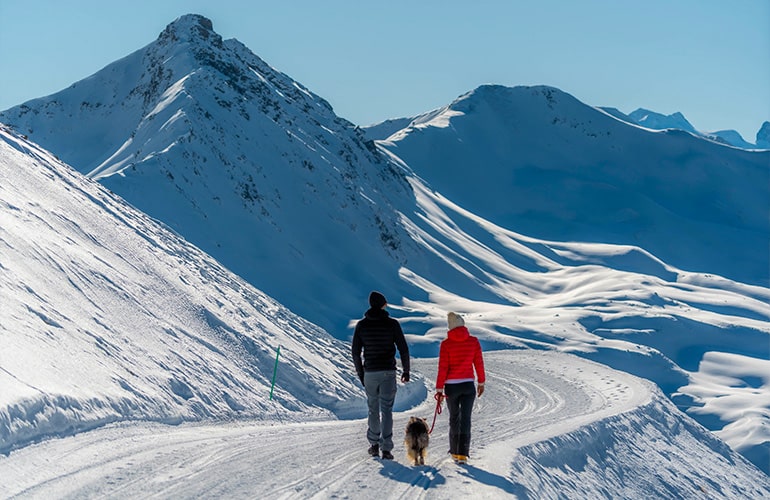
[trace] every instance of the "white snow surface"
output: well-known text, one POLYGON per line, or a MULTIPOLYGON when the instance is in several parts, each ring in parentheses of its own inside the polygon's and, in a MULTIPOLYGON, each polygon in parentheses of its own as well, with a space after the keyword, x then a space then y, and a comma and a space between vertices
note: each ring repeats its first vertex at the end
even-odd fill
MULTIPOLYGON (((414 356, 435 358, 449 309, 463 314, 486 350, 545 349, 572 354, 653 381, 676 406, 770 473, 770 291, 766 284, 770 176, 767 152, 740 151, 683 133, 655 132, 621 122, 555 89, 482 87, 444 108, 418 117, 399 135, 375 148, 354 125, 336 116, 325 101, 265 63, 235 40, 222 41, 205 18, 186 15, 170 25, 154 43, 57 94, 13 108, 2 115, 52 154, 4 130, 0 153, 0 389, 0 452, 7 453, 44 438, 65 436, 113 422, 140 421, 164 422, 241 420, 296 422, 363 417, 362 396, 347 355, 351 318, 361 317, 369 290, 382 289, 406 332, 414 356), (130 205, 53 159, 54 153, 128 200, 130 205), (504 215, 529 213, 513 221, 474 211, 483 197, 504 215), (266 402, 277 348, 282 346, 274 401, 266 402), (507 176, 510 161, 520 168, 514 183, 507 176), (526 225, 554 237, 531 237, 526 225)), ((425 387, 413 386, 406 407, 426 399, 425 387)))
POLYGON ((354 404, 358 398, 357 379, 350 371, 344 344, 291 312, 222 267, 216 261, 101 187, 56 161, 51 155, 0 129, 0 155, 0 313, 0 454, 39 439, 82 431, 115 421, 142 420, 173 422, 235 416, 262 417, 281 413, 283 419, 326 417, 340 404, 354 404), (273 402, 267 403, 278 347, 283 347, 273 402))
POLYGON ((331 331, 343 329, 374 281, 387 290, 396 288, 401 257, 394 250, 400 243, 398 208, 412 200, 404 174, 382 159, 373 144, 365 145, 362 131, 334 114, 329 104, 252 53, 237 40, 222 40, 205 17, 190 15, 175 20, 153 42, 53 96, 32 101, 2 113, 0 120, 33 140, 77 170, 101 182, 137 208, 164 223, 238 275, 290 307, 296 313, 331 331), (329 300, 329 290, 335 290, 334 300, 329 300), (376 261, 381 271, 371 269, 376 261))
MULTIPOLYGON (((428 466, 412 467, 397 444, 395 462, 379 462, 366 456, 364 393, 355 383, 345 345, 290 312, 218 265, 213 259, 32 144, 0 128, 0 171, 7 182, 0 185, 0 255, 3 349, 0 353, 0 436, 4 455, 0 455, 0 498, 99 497, 164 497, 367 498, 371 496, 449 498, 459 493, 484 497, 627 497, 707 495, 728 498, 760 497, 770 493, 770 478, 676 408, 651 383, 573 355, 532 349, 487 350, 488 390, 475 406, 472 462, 460 467, 446 460, 447 432, 446 412, 438 417, 428 466), (281 345, 275 399, 268 398, 273 349, 281 345)), ((396 406, 397 433, 411 414, 431 418, 436 359, 414 359, 413 380, 400 388, 396 406)), ((481 334, 495 318, 478 314, 467 319, 481 334)), ((754 372, 750 367, 729 372, 738 379, 754 372)))
POLYGON ((440 193, 475 214, 501 226, 527 235, 550 240, 611 243, 639 246, 674 267, 717 274, 746 283, 767 286, 770 281, 770 254, 766 251, 770 230, 770 151, 749 151, 717 144, 680 130, 655 131, 626 123, 602 110, 585 105, 565 92, 546 86, 511 88, 487 84, 465 94, 446 107, 414 119, 409 125, 380 143, 440 193))
MULTIPOLYGON (((0 460, 0 495, 4 498, 96 497, 235 498, 599 498, 759 498, 770 494, 770 479, 690 419, 679 414, 654 386, 637 378, 573 356, 548 351, 507 351, 487 352, 488 391, 474 404, 472 454, 468 465, 455 465, 447 456, 447 413, 437 416, 426 466, 413 466, 406 458, 400 438, 409 415, 421 415, 432 423, 435 407, 430 400, 395 415, 395 461, 374 460, 366 455, 365 420, 346 421, 201 423, 175 426, 147 423, 117 424, 79 435, 33 445, 0 460)), ((435 374, 436 359, 420 359, 416 364, 417 373, 435 374)), ((410 392, 409 386, 434 382, 421 378, 401 387, 400 392, 410 392)))

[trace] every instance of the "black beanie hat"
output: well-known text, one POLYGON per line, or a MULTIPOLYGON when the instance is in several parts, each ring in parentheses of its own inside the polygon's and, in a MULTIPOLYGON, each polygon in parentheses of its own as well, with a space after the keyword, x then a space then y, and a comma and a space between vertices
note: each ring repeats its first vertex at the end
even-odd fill
POLYGON ((369 303, 372 309, 380 309, 388 303, 384 295, 376 291, 371 291, 369 298, 369 303))

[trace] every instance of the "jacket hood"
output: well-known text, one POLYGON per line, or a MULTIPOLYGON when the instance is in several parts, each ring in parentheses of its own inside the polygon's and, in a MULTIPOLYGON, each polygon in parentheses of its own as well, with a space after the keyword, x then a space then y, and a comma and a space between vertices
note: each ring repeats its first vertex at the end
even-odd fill
POLYGON ((470 334, 466 326, 460 326, 455 328, 448 331, 447 338, 451 340, 460 341, 465 340, 469 338, 470 334))

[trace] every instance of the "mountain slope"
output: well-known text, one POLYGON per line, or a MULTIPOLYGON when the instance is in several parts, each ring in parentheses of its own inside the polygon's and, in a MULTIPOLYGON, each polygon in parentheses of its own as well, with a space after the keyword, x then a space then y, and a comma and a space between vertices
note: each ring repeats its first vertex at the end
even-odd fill
POLYGON ((719 274, 743 282, 767 286, 770 275, 770 257, 766 249, 770 230, 770 151, 743 151, 702 140, 680 131, 655 132, 628 125, 553 88, 483 86, 390 137, 383 145, 448 198, 497 224, 539 238, 564 241, 598 241, 639 246, 678 268, 719 274))
POLYGON ((441 255, 454 269, 472 276, 485 286, 494 299, 473 299, 443 274, 424 274, 405 267, 401 274, 428 294, 427 301, 406 297, 404 304, 405 331, 427 331, 423 337, 411 338, 416 355, 435 356, 436 343, 445 337, 446 310, 460 311, 486 348, 517 348, 552 349, 573 353, 653 381, 680 407, 770 474, 770 422, 768 413, 770 389, 770 289, 738 283, 717 276, 680 271, 637 247, 604 244, 570 243, 540 240, 505 230, 465 210, 413 178, 419 210, 409 228, 414 238, 424 243, 426 251, 441 255))
MULTIPOLYGON (((432 449, 435 465, 429 477, 396 461, 391 472, 377 476, 376 462, 363 458, 365 421, 329 422, 336 415, 361 418, 365 407, 343 345, 242 281, 194 247, 34 145, 0 128, 0 230, 0 333, 4 343, 0 355, 0 455, 0 496, 67 494, 98 496, 167 494, 198 496, 204 492, 271 495, 337 492, 356 495, 362 492, 357 483, 338 479, 353 474, 369 474, 388 491, 401 480, 404 494, 428 490, 476 493, 555 491, 579 495, 591 492, 690 491, 696 487, 729 495, 756 495, 770 489, 767 477, 681 414, 648 384, 628 375, 568 355, 533 351, 486 352, 490 387, 475 414, 477 456, 470 468, 457 470, 442 460, 442 443, 446 442, 446 420, 439 422, 432 449), (287 442, 348 459, 320 462, 317 455, 279 446, 287 442), (268 397, 274 349, 281 347, 274 400, 268 397), (280 460, 264 460, 264 449, 276 449, 280 460), (160 426, 199 420, 209 421, 195 426, 160 426), (350 447, 359 438, 362 448, 350 447), (657 473, 664 465, 669 475, 657 473)), ((428 393, 436 360, 415 360, 413 381, 400 389, 397 409, 428 415, 432 408, 428 393)))
POLYGON ((352 311, 359 313, 371 286, 389 287, 398 280, 397 273, 402 237, 395 207, 413 202, 408 183, 350 123, 336 116, 327 102, 268 65, 236 40, 224 40, 212 30, 211 20, 187 14, 169 25, 155 42, 54 95, 23 104, 0 114, 0 120, 25 134, 69 164, 99 181, 140 209, 162 221, 241 276, 307 317, 315 316, 331 332, 345 327, 352 311), (350 260, 349 254, 365 255, 369 258, 350 260))
POLYGON ((279 417, 289 420, 328 417, 335 411, 347 414, 347 407, 336 408, 341 401, 351 405, 361 398, 357 380, 349 368, 347 348, 319 328, 298 317, 227 270, 210 257, 87 179, 58 162, 48 153, 0 128, 0 319, 0 388, 0 454, 46 436, 62 436, 116 421, 144 420, 174 423, 184 420, 279 417), (279 345, 281 349, 273 400, 268 398, 279 345))

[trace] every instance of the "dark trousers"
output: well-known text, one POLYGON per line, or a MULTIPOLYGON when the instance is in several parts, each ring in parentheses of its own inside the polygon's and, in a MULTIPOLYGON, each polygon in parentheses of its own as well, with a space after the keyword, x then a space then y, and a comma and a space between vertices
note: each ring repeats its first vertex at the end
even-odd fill
POLYGON ((471 433, 471 419, 473 407, 476 395, 476 388, 473 382, 454 383, 445 384, 445 394, 447 398, 447 406, 449 410, 449 431, 450 453, 468 456, 469 452, 471 433))

